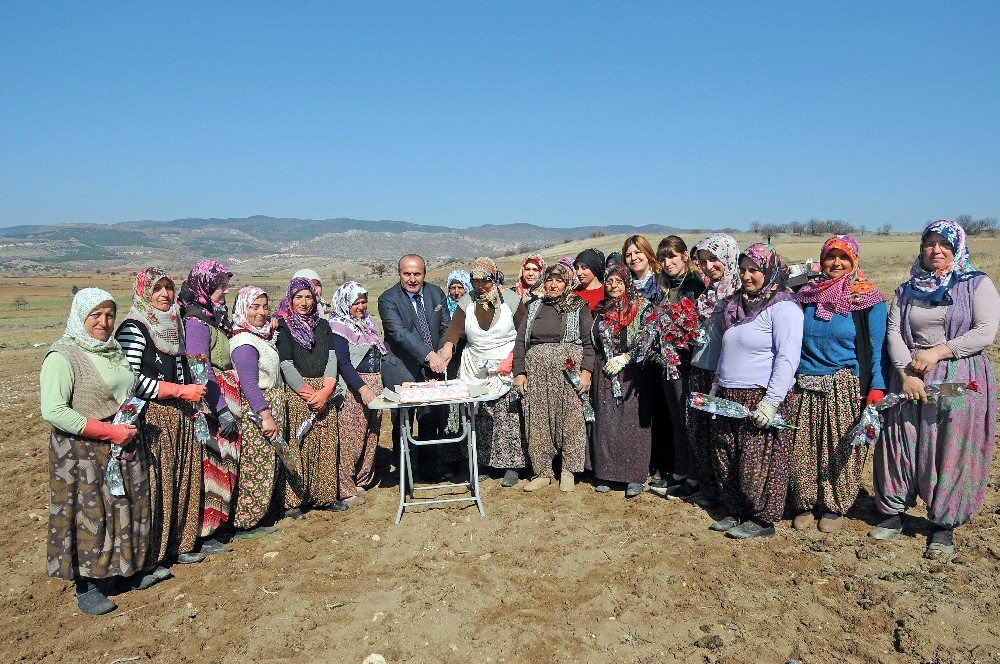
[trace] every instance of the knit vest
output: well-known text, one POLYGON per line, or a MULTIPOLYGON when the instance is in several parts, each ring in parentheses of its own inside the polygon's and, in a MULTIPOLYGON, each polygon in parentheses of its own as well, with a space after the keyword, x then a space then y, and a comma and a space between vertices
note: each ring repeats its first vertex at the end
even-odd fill
MULTIPOLYGON (((951 302, 947 307, 944 322, 945 337, 949 340, 957 338, 971 329, 973 321, 973 295, 978 285, 985 275, 978 275, 970 279, 956 283, 948 292, 951 302)), ((896 290, 900 306, 900 332, 908 348, 914 348, 914 342, 909 320, 909 314, 913 304, 913 299, 903 294, 903 285, 896 290)))
MULTIPOLYGON (((563 334, 562 343, 570 343, 578 345, 582 345, 580 326, 580 313, 581 309, 579 307, 565 314, 563 325, 563 334)), ((525 323, 524 345, 527 350, 530 344, 530 334, 532 325, 543 303, 541 299, 537 299, 529 303, 525 323)))
POLYGON ((229 340, 229 345, 232 351, 243 345, 250 345, 258 352, 258 387, 263 390, 278 386, 280 376, 278 351, 271 343, 250 332, 243 332, 235 335, 229 340))
POLYGON ((70 408, 89 419, 106 420, 118 412, 120 405, 103 379, 86 351, 64 343, 56 343, 48 351, 60 353, 69 362, 73 375, 73 385, 69 403, 70 408))

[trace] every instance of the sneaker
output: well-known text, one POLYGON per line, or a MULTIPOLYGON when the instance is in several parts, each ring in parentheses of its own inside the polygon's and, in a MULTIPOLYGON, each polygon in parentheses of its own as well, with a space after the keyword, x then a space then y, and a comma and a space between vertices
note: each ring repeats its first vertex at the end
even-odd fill
POLYGON ((794 529, 798 531, 804 531, 810 529, 816 521, 815 516, 811 510, 802 512, 794 517, 792 524, 794 529))
POLYGON ((77 601, 80 609, 84 614, 95 616, 107 614, 117 609, 117 605, 104 594, 101 589, 96 586, 82 593, 77 593, 77 601))
POLYGON ((561 492, 571 492, 575 490, 575 478, 573 473, 569 471, 563 470, 561 472, 559 484, 561 492))
POLYGON ((871 530, 869 534, 873 539, 880 540, 886 540, 902 532, 902 519, 900 513, 886 518, 871 530))
POLYGON ((931 534, 927 548, 928 553, 939 553, 950 554, 954 553, 956 548, 954 543, 953 530, 949 528, 939 528, 931 534))
POLYGON ((737 539, 745 539, 759 537, 771 537, 775 535, 775 529, 773 524, 761 524, 752 520, 748 520, 731 529, 726 532, 726 537, 737 539))
POLYGON ((626 488, 625 497, 629 499, 634 498, 642 494, 644 489, 644 485, 640 483, 629 483, 626 488))
POLYGON ((500 483, 500 486, 507 488, 515 486, 519 480, 519 475, 516 469, 507 469, 500 483))
POLYGON ((523 491, 528 492, 534 492, 549 486, 553 478, 540 476, 532 479, 523 487, 523 491))
POLYGON ((820 519, 818 525, 819 531, 824 533, 831 534, 839 532, 843 526, 845 519, 839 514, 831 512, 825 512, 820 519))
POLYGON ((727 516, 714 522, 709 527, 709 529, 718 532, 727 532, 741 524, 735 517, 727 516))

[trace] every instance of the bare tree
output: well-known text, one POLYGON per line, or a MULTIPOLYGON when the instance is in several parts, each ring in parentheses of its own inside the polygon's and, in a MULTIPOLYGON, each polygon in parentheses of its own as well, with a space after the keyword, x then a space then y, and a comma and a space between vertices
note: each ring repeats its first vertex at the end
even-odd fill
POLYGON ((965 230, 967 235, 971 236, 983 234, 995 234, 998 228, 998 220, 994 217, 986 217, 978 219, 974 219, 969 215, 962 214, 955 218, 955 222, 959 224, 965 230))
POLYGON ((805 226, 802 222, 796 221, 792 221, 787 224, 787 228, 789 233, 796 235, 802 235, 805 231, 805 226))
POLYGON ((384 263, 377 263, 372 266, 372 271, 376 276, 381 277, 387 272, 388 266, 384 263))
POLYGON ((892 230, 892 225, 887 222, 878 227, 876 231, 875 230, 876 235, 887 236, 891 234, 892 230))
POLYGON ((14 309, 20 311, 26 310, 28 307, 28 303, 27 298, 23 295, 18 295, 13 299, 12 304, 14 309))

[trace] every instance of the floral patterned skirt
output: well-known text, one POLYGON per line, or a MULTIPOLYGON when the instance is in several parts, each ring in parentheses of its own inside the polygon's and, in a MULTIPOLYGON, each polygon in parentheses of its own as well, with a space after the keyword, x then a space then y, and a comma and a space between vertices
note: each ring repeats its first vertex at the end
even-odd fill
POLYGON ((515 389, 513 388, 498 400, 480 403, 476 421, 477 450, 480 462, 490 467, 500 469, 519 469, 527 466, 527 445, 522 432, 522 422, 521 403, 515 389))
MULTIPOLYGON (((301 486, 294 486, 289 480, 284 472, 277 488, 285 509, 307 506, 316 507, 328 506, 336 501, 338 481, 338 426, 336 416, 329 406, 318 415, 312 428, 303 441, 298 452, 301 486)), ((296 446, 295 433, 300 424, 312 414, 306 402, 286 385, 287 439, 291 445, 296 446)), ((321 389, 324 378, 304 378, 305 382, 315 389, 321 389)))
POLYGON ((564 374, 567 360, 573 359, 578 366, 582 358, 582 349, 579 345, 567 343, 538 343, 528 349, 525 359, 527 383, 527 393, 523 403, 529 456, 536 476, 554 477, 553 461, 556 455, 562 453, 562 469, 573 472, 581 472, 584 468, 586 454, 587 436, 582 405, 578 394, 564 374))
MULTIPOLYGON (((374 481, 373 467, 382 421, 382 410, 369 410, 353 392, 348 391, 343 409, 336 416, 339 429, 340 450, 339 497, 344 499, 356 496, 358 487, 366 487, 374 481)), ((378 395, 382 393, 383 387, 379 373, 358 373, 366 385, 378 395)))
MULTIPOLYGON (((233 523, 236 528, 247 529, 255 527, 267 514, 272 501, 279 471, 279 463, 274 449, 258 427, 244 415, 240 425, 242 443, 238 477, 234 493, 233 510, 233 523)), ((280 433, 285 434, 285 394, 283 388, 275 387, 263 391, 280 433)), ((244 394, 241 405, 244 414, 252 410, 244 394)))

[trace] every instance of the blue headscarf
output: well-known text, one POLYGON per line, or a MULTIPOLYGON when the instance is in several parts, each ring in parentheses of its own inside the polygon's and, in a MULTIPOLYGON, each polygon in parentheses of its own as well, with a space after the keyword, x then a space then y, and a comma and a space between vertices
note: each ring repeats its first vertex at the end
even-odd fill
POLYGON ((453 316, 458 304, 458 301, 452 299, 449 293, 450 286, 453 282, 457 281, 463 285, 467 294, 471 296, 473 291, 471 283, 470 273, 462 269, 456 269, 449 273, 445 285, 446 301, 449 312, 449 315, 453 316))
POLYGON ((957 283, 968 280, 983 273, 972 266, 964 229, 955 222, 947 220, 936 220, 927 225, 921 236, 921 246, 929 233, 937 233, 947 240, 953 249, 954 257, 952 265, 939 272, 927 268, 922 261, 922 248, 910 270, 911 277, 902 287, 902 293, 910 298, 929 301, 934 304, 950 304, 949 290, 957 283))

